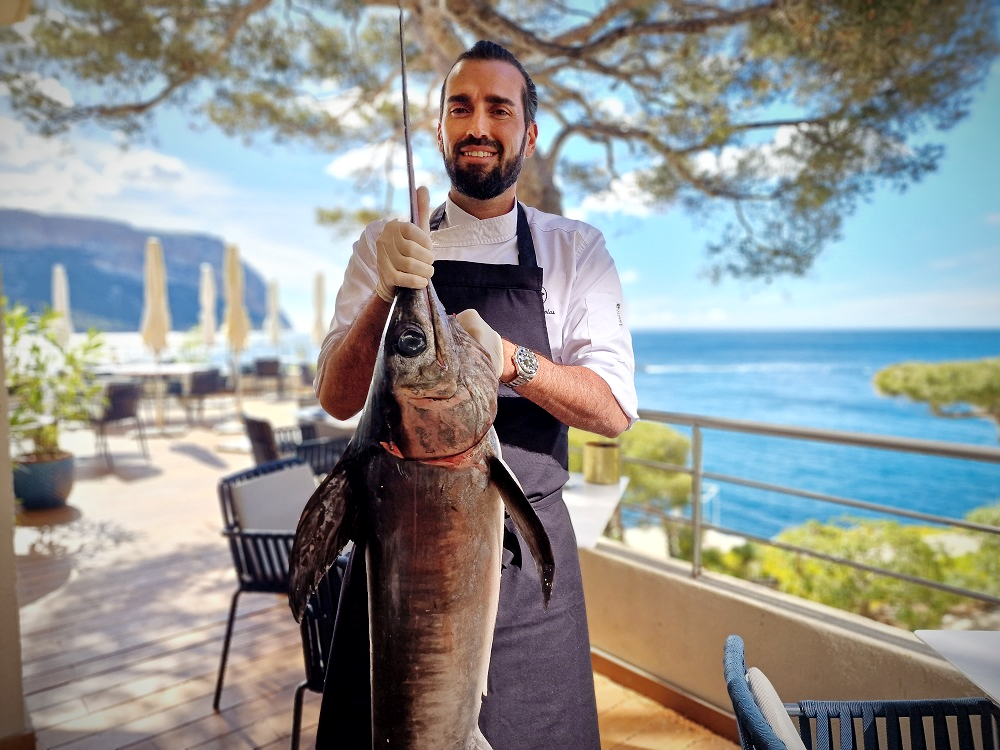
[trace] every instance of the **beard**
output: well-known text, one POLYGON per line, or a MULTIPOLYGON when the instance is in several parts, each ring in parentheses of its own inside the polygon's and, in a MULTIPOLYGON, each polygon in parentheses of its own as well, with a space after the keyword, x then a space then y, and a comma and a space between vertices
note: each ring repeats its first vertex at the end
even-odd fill
POLYGON ((444 153, 444 160, 447 173, 454 188, 463 195, 476 200, 487 200, 497 197, 515 184, 521 172, 525 157, 527 132, 525 132, 518 152, 509 159, 505 160, 503 148, 501 144, 488 138, 477 138, 469 137, 457 143, 450 154, 444 153), (490 146, 497 151, 498 163, 490 169, 476 166, 459 166, 455 156, 462 147, 477 146, 490 146))

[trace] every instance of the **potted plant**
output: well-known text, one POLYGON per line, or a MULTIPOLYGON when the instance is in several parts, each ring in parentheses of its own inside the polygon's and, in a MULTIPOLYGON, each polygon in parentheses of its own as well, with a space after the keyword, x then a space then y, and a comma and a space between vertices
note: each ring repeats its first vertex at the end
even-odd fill
POLYGON ((101 385, 91 378, 89 368, 98 359, 103 344, 97 331, 89 331, 84 341, 75 346, 63 345, 56 336, 54 324, 58 314, 50 309, 34 314, 22 303, 11 305, 3 298, 4 347, 11 437, 17 451, 13 457, 15 494, 26 509, 49 508, 64 504, 71 490, 73 481, 73 455, 59 447, 60 427, 69 422, 87 423, 91 415, 90 410, 101 391, 101 385))

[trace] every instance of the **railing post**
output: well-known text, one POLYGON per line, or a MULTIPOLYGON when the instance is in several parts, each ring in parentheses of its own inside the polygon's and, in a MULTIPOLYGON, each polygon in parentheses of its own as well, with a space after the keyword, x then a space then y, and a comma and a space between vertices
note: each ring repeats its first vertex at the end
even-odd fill
POLYGON ((702 436, 701 429, 696 423, 692 428, 692 440, 691 444, 692 456, 692 483, 691 487, 692 505, 692 577, 698 577, 701 572, 701 549, 702 485, 702 436))

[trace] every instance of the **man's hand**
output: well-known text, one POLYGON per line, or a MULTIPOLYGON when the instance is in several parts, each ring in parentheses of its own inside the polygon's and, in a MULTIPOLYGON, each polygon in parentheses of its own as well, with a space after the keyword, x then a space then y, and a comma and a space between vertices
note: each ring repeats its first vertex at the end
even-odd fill
POLYGON ((433 274, 433 263, 434 257, 427 223, 429 215, 429 193, 423 186, 417 193, 419 227, 409 222, 393 221, 386 225, 376 242, 377 268, 378 278, 375 292, 386 302, 392 302, 397 287, 424 289, 433 274))
POLYGON ((457 314, 456 318, 460 325, 478 342, 482 345, 489 355, 499 379, 503 369, 503 346, 501 336, 486 323, 475 309, 467 309, 457 314))

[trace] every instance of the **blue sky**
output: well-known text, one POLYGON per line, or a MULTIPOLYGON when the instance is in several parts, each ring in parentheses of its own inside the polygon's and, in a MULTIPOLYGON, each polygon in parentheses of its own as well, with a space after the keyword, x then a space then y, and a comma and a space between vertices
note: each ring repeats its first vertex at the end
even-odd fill
MULTIPOLYGON (((970 116, 938 138, 948 149, 938 171, 901 194, 882 189, 845 221, 843 241, 827 247, 806 277, 765 283, 728 280, 713 285, 703 276, 705 243, 712 235, 681 212, 636 215, 631 209, 595 210, 593 206, 566 206, 567 213, 589 221, 604 230, 625 288, 630 325, 636 329, 927 328, 1000 327, 1000 64, 995 64, 985 86, 976 92, 970 116)), ((243 258, 268 280, 277 279, 282 307, 298 331, 311 330, 314 275, 321 271, 326 277, 326 310, 329 315, 356 232, 340 236, 314 223, 315 207, 333 205, 351 189, 352 181, 339 178, 364 155, 355 152, 338 156, 262 142, 249 147, 214 131, 194 132, 177 112, 160 113, 151 141, 120 149, 113 133, 84 127, 62 142, 33 137, 0 109, 0 207, 118 219, 145 230, 205 233, 239 244, 243 258)), ((447 187, 438 156, 429 153, 418 165, 418 172, 430 186, 433 200, 443 200, 447 187)), ((366 202, 381 204, 381 193, 366 202)))

